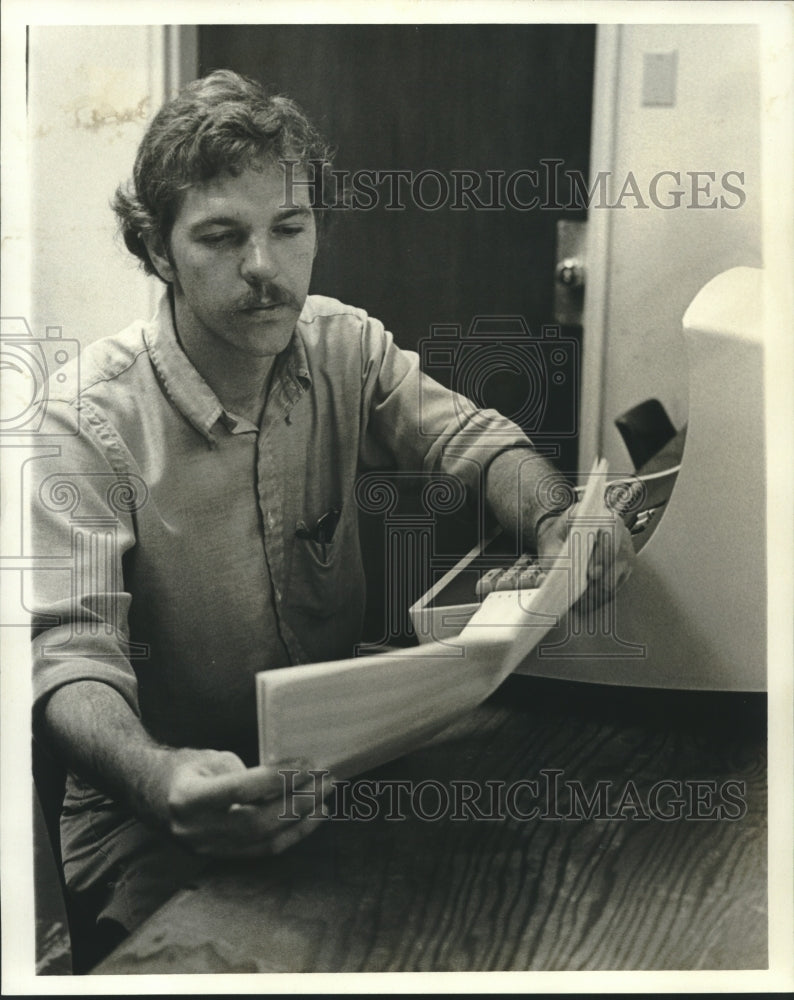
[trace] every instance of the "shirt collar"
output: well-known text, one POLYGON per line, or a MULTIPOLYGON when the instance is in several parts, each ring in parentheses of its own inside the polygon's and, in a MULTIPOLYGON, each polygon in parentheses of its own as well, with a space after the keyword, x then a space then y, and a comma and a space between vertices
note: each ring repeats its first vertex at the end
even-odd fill
POLYGON ((307 389, 312 385, 312 381, 306 348, 300 329, 303 312, 301 313, 290 341, 282 353, 276 358, 268 401, 266 405, 266 412, 271 405, 275 406, 280 414, 285 417, 307 389))
MULTIPOLYGON (((225 409, 218 398, 189 360, 177 339, 169 294, 165 292, 160 300, 154 319, 144 330, 144 336, 151 359, 166 394, 182 414, 212 445, 216 442, 212 429, 220 419, 228 428, 234 428, 240 419, 225 409)), ((311 382, 306 349, 296 325, 292 338, 283 352, 276 358, 269 395, 285 417, 311 382)), ((266 407, 267 411, 271 401, 269 397, 266 407)))

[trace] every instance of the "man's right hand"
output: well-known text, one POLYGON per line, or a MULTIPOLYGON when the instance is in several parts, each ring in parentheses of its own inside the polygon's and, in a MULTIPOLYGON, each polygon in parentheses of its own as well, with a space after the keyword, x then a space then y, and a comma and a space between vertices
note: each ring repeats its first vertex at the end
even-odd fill
POLYGON ((307 835, 323 821, 322 799, 332 789, 332 780, 326 772, 309 772, 305 763, 249 768, 232 752, 164 747, 152 739, 124 697, 106 684, 92 680, 78 680, 55 690, 45 705, 42 720, 45 739, 66 766, 143 820, 164 830, 201 855, 225 857, 250 857, 279 853, 307 835))
POLYGON ((332 779, 324 772, 308 773, 304 763, 284 763, 277 768, 262 766, 247 769, 235 754, 222 750, 165 750, 161 804, 157 811, 172 835, 200 854, 218 857, 253 857, 280 853, 312 832, 324 820, 323 799, 332 790, 332 779))

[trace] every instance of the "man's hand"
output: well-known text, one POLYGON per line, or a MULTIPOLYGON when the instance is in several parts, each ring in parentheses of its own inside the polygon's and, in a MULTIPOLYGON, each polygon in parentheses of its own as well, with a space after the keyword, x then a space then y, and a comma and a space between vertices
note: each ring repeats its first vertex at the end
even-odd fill
POLYGON ((168 750, 164 769, 163 795, 158 811, 172 835, 200 854, 217 857, 253 857, 280 853, 312 832, 324 820, 323 799, 332 790, 332 781, 325 772, 307 773, 305 766, 297 763, 247 769, 234 753, 209 750, 168 750))
MULTIPOLYGON (((569 528, 569 517, 575 513, 576 508, 563 509, 555 516, 547 516, 548 506, 538 501, 541 496, 558 494, 561 500, 573 499, 573 492, 561 475, 548 461, 527 448, 514 448, 502 452, 491 463, 487 471, 486 491, 489 507, 503 529, 516 538, 524 551, 536 551, 546 562, 551 562, 565 544, 569 528)), ((604 507, 604 527, 599 532, 588 567, 589 586, 585 596, 588 602, 595 606, 608 600, 630 574, 635 556, 630 534, 620 516, 604 507)))
POLYGON ((304 763, 248 768, 234 753, 212 750, 168 748, 153 740, 122 694, 100 681, 84 680, 63 685, 50 696, 41 719, 46 740, 66 765, 149 824, 165 830, 198 853, 207 856, 246 857, 280 853, 315 829, 323 821, 322 800, 332 789, 332 779, 324 772, 310 772, 304 763))
MULTIPOLYGON (((621 517, 604 508, 604 518, 610 517, 610 522, 599 528, 596 540, 588 565, 588 590, 585 596, 593 607, 611 600, 616 590, 628 579, 633 567, 635 554, 630 533, 621 517)), ((551 560, 564 546, 570 527, 569 519, 577 513, 575 506, 554 517, 544 519, 538 529, 536 542, 541 560, 551 560)))

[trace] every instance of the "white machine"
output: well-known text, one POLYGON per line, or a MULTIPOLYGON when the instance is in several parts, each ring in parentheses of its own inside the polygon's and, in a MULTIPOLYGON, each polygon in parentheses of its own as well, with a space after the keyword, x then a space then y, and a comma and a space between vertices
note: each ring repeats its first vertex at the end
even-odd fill
MULTIPOLYGON (((712 279, 697 295, 683 318, 690 382, 689 418, 683 460, 672 492, 639 546, 635 572, 611 603, 589 617, 570 612, 518 668, 519 673, 591 682, 668 688, 758 691, 766 690, 766 451, 765 444, 762 270, 737 267, 712 279)), ((487 569, 487 556, 474 550, 410 609, 419 640, 448 636, 460 630, 477 607, 474 591, 478 561, 487 569)))

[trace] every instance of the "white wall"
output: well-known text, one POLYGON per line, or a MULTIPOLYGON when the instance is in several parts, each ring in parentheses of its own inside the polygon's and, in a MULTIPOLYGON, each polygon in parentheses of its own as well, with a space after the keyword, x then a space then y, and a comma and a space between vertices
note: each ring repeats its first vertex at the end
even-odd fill
POLYGON ((156 282, 146 279, 115 233, 115 218, 108 205, 117 185, 130 176, 136 149, 147 123, 161 103, 165 92, 165 28, 146 26, 61 26, 31 28, 29 47, 29 109, 31 221, 31 324, 35 335, 42 335, 47 325, 62 326, 64 338, 78 338, 83 345, 119 330, 136 318, 150 316, 158 290, 156 282))
MULTIPOLYGON (((619 191, 625 177, 632 171, 650 207, 642 210, 628 197, 623 210, 590 208, 591 251, 602 254, 604 285, 598 313, 586 327, 583 425, 592 420, 599 430, 585 439, 579 466, 586 468, 595 449, 605 455, 614 471, 626 471, 631 463, 612 420, 624 410, 650 396, 660 398, 677 427, 687 420, 688 374, 680 320, 698 290, 715 275, 736 265, 761 266, 759 38, 757 25, 628 25, 600 29, 599 45, 612 44, 600 89, 596 85, 592 174, 611 169, 619 191), (738 201, 718 183, 725 171, 743 171, 745 202, 740 208, 691 208, 691 193, 676 210, 663 210, 650 203, 647 190, 651 177, 663 170, 680 171, 683 180, 687 171, 713 171, 718 176, 710 197, 698 196, 703 203, 724 192, 731 205, 738 201), (675 106, 642 106, 643 53, 678 52, 675 106), (606 126, 613 130, 607 141, 597 133, 606 126)), ((660 201, 671 186, 659 185, 660 201)))

